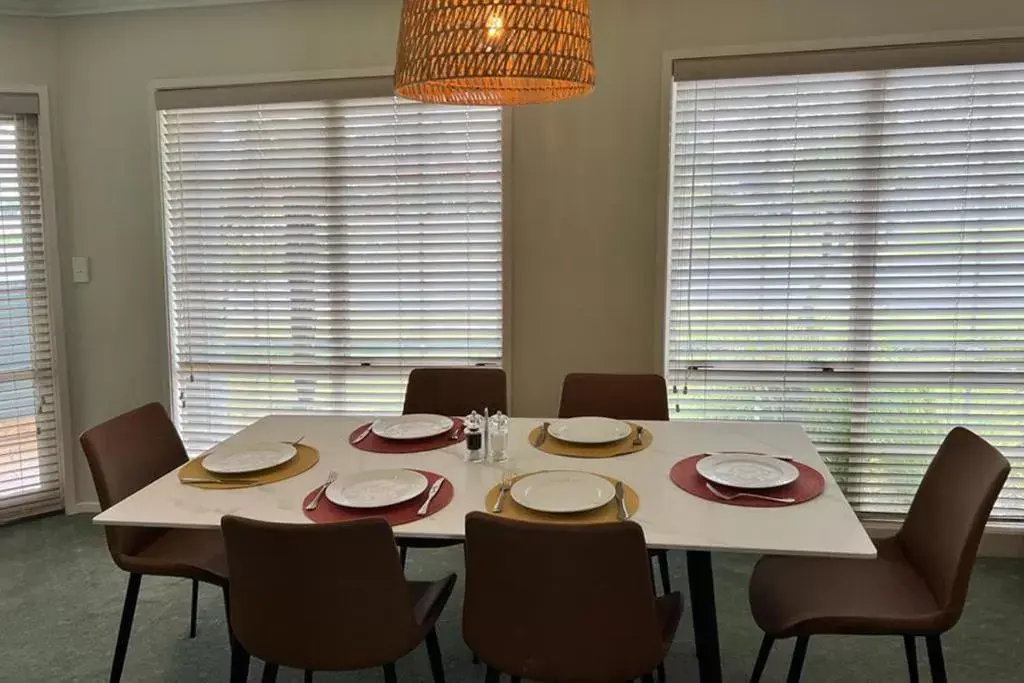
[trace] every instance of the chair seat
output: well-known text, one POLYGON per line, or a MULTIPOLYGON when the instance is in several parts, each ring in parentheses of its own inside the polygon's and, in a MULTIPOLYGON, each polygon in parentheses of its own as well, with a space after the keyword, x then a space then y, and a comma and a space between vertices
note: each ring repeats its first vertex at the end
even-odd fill
POLYGON ((754 620, 766 634, 778 638, 817 634, 875 634, 937 631, 944 627, 941 611, 926 583, 910 565, 895 538, 877 542, 878 558, 873 560, 799 557, 765 557, 756 565, 750 584, 750 604, 754 620))
POLYGON ((456 574, 451 574, 443 579, 436 581, 408 581, 409 588, 414 602, 414 617, 424 633, 429 632, 433 627, 451 594, 456 581, 456 574))
POLYGON ((681 593, 675 592, 656 598, 655 605, 658 619, 661 626, 662 641, 666 654, 670 648, 683 611, 683 602, 681 593))
POLYGON ((228 573, 223 539, 220 530, 169 529, 160 535, 140 552, 131 556, 121 555, 115 558, 119 567, 127 571, 140 574, 177 577, 193 579, 217 585, 226 585, 228 573))

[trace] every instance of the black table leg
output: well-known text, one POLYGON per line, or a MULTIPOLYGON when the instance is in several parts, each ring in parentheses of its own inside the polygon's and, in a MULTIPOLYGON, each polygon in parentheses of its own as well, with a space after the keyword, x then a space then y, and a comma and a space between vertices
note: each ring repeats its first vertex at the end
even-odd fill
POLYGON ((699 668, 699 680, 703 683, 721 683, 722 677, 715 603, 712 563, 710 551, 687 551, 687 564, 690 596, 696 648, 699 668))

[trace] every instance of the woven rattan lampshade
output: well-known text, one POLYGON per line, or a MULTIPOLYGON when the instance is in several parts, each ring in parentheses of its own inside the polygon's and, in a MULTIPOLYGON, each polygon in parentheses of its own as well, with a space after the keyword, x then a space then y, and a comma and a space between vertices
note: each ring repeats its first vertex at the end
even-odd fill
POLYGON ((404 0, 398 48, 395 90, 402 97, 425 102, 467 105, 510 105, 559 101, 586 94, 593 89, 595 77, 588 0, 404 0))

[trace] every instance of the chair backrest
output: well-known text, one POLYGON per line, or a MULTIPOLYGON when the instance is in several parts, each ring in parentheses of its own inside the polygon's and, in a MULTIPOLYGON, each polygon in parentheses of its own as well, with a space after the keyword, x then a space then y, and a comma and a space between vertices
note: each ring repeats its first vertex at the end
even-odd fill
POLYGON ((410 373, 405 396, 403 414, 429 413, 453 416, 463 416, 475 411, 483 415, 484 408, 488 408, 492 414, 498 411, 508 414, 505 371, 499 368, 464 367, 460 368, 417 368, 410 373))
POLYGON ((669 420, 669 412, 666 383, 662 376, 655 374, 626 374, 574 373, 566 376, 562 388, 559 417, 566 418, 585 416, 599 416, 617 419, 669 420))
MULTIPOLYGON (((150 403, 123 414, 86 431, 80 437, 80 442, 90 469, 100 505, 103 510, 113 506, 189 460, 187 454, 175 427, 160 403, 150 403)), ((161 530, 145 528, 107 526, 106 530, 108 545, 115 562, 120 562, 121 557, 135 555, 161 534, 161 530)))
POLYGON ((652 672, 662 658, 662 643, 643 531, 633 522, 592 525, 537 524, 504 519, 476 511, 466 517, 466 588, 463 611, 464 642, 485 662, 511 675, 542 681, 624 681, 652 672))
POLYGON ((254 656, 284 666, 314 670, 348 670, 377 666, 399 658, 418 644, 412 596, 405 579, 391 529, 382 518, 320 525, 276 524, 229 516, 221 520, 230 577, 229 606, 232 627, 241 644, 254 656))
POLYGON ((963 611, 972 568, 989 514, 1010 471, 1010 465, 999 451, 968 429, 957 427, 948 434, 928 468, 897 538, 904 553, 919 574, 924 578, 943 611, 947 629, 954 625, 963 611))

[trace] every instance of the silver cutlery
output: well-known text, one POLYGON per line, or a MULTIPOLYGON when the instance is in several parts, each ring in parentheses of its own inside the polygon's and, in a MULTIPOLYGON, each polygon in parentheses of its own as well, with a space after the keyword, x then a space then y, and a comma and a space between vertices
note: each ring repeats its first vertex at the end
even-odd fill
POLYGON ((375 423, 371 423, 358 435, 352 440, 352 443, 355 444, 360 442, 366 438, 372 431, 373 427, 375 423))
POLYGON ((305 505, 305 510, 310 511, 316 510, 328 487, 336 481, 337 477, 337 473, 332 470, 325 481, 318 490, 316 494, 310 502, 305 505))
POLYGON ((617 516, 619 521, 627 521, 629 517, 625 502, 625 492, 623 483, 619 480, 615 485, 615 497, 618 508, 618 512, 617 516))
POLYGON ((750 455, 767 457, 788 462, 795 462, 794 458, 790 456, 770 454, 769 453, 752 451, 728 450, 721 450, 717 451, 712 451, 704 453, 704 455, 750 455))
POLYGON ((305 435, 302 435, 293 441, 287 442, 283 442, 294 447, 298 447, 301 443, 305 437, 305 435))
POLYGON ((457 441, 461 436, 462 431, 463 427, 462 425, 456 425, 451 435, 450 439, 457 441))
POLYGON ((229 484, 250 485, 258 483, 256 479, 222 479, 206 477, 183 477, 179 480, 184 484, 229 484))
POLYGON ((776 497, 753 493, 743 492, 727 493, 717 488, 710 483, 706 483, 707 489, 715 496, 723 500, 731 501, 741 497, 746 497, 784 504, 791 504, 796 502, 794 498, 776 497))
POLYGON ((417 513, 420 517, 426 515, 430 504, 441 488, 445 481, 445 477, 439 477, 432 485, 429 491, 426 499, 422 506, 418 509, 417 513))
POLYGON ((496 500, 492 508, 491 512, 497 514, 502 512, 504 503, 505 496, 510 490, 512 486, 512 476, 505 474, 503 477, 496 500))
POLYGON ((550 425, 550 422, 544 422, 541 431, 537 436, 532 444, 535 448, 539 448, 545 441, 548 435, 548 429, 550 425))
POLYGON ((644 429, 643 427, 638 425, 637 430, 636 436, 633 441, 631 445, 635 447, 642 446, 643 444, 642 436, 644 429))

